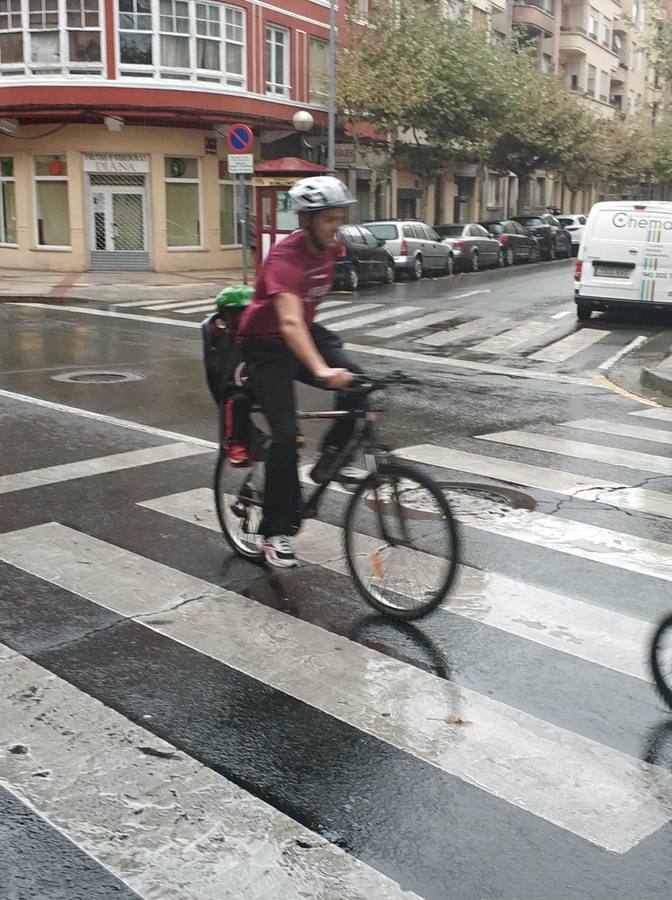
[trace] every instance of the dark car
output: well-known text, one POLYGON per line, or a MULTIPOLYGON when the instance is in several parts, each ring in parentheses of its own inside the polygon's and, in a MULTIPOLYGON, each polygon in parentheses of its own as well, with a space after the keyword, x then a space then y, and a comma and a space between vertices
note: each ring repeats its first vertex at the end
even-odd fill
POLYGON ((540 247, 536 238, 524 227, 515 220, 505 220, 501 221, 486 221, 479 224, 498 240, 504 251, 504 265, 511 266, 521 261, 538 262, 540 258, 540 247))
POLYGON ((339 232, 340 245, 336 268, 336 283, 352 291, 356 290, 361 282, 381 282, 390 283, 394 282, 395 268, 394 259, 386 248, 384 240, 376 238, 368 228, 362 226, 348 225, 341 228, 339 232))
POLYGON ((514 217, 515 221, 523 226, 538 239, 543 258, 551 260, 561 257, 570 258, 572 251, 572 244, 571 235, 556 216, 549 214, 514 217))
POLYGON ((497 239, 492 237, 484 227, 476 223, 464 224, 438 225, 434 229, 444 242, 452 247, 456 270, 475 272, 482 268, 489 266, 504 266, 505 260, 503 247, 497 239))

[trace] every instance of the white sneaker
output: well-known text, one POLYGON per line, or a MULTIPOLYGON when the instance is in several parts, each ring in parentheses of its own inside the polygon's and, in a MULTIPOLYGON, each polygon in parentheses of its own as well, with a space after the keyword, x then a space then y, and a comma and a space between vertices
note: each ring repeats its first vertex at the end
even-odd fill
POLYGON ((263 548, 265 560, 268 565, 279 568, 289 568, 296 567, 298 563, 289 539, 287 536, 273 536, 266 539, 263 544, 263 548))

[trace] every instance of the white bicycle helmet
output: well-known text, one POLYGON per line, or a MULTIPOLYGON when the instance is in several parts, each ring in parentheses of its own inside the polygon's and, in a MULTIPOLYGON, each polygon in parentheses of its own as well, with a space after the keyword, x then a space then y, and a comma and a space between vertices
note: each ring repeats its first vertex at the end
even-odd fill
POLYGON ((303 179, 292 187, 289 192, 292 208, 297 212, 314 212, 326 209, 346 207, 357 203, 346 185, 337 178, 332 176, 314 176, 303 179))

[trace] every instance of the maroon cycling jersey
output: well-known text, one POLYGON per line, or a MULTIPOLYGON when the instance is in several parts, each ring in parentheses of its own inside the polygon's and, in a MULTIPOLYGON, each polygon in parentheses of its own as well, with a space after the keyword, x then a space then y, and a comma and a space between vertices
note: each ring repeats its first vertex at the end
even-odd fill
POLYGON ((308 328, 313 324, 318 304, 331 289, 334 282, 338 247, 328 248, 318 256, 312 255, 306 248, 304 231, 298 230, 273 247, 258 274, 253 301, 243 315, 238 331, 238 341, 244 341, 248 339, 283 340, 273 299, 281 293, 290 293, 302 298, 304 318, 308 328))

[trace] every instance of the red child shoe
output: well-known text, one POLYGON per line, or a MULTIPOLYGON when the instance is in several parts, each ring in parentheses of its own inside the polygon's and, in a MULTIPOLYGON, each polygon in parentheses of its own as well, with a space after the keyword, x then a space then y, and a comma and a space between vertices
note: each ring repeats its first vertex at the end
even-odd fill
POLYGON ((250 464, 250 456, 247 448, 240 444, 233 444, 229 446, 227 455, 230 466, 237 468, 240 467, 248 467, 250 464))

